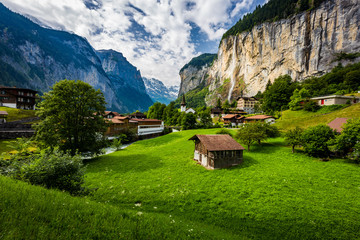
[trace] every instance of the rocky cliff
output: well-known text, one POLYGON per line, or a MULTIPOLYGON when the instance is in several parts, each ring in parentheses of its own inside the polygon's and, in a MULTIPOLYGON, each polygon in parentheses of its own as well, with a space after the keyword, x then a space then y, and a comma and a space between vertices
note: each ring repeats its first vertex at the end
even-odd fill
POLYGON ((144 104, 130 105, 128 99, 124 97, 117 82, 107 75, 102 66, 102 63, 95 51, 85 39, 74 34, 43 28, 24 17, 9 10, 0 3, 0 85, 24 87, 33 89, 42 92, 48 91, 53 84, 62 79, 68 79, 83 80, 104 93, 108 109, 123 112, 129 112, 146 109, 152 102, 146 93, 140 74, 137 75, 131 72, 135 80, 131 80, 131 76, 126 76, 123 80, 125 85, 131 85, 136 91, 132 93, 128 87, 125 91, 129 94, 139 96, 138 102, 141 102, 141 97, 145 96, 144 104))
MULTIPOLYGON (((267 22, 255 27, 249 32, 245 32, 223 39, 220 45, 217 59, 209 70, 207 81, 210 93, 206 99, 207 104, 214 103, 217 97, 224 99, 233 100, 239 95, 242 89, 246 95, 251 96, 264 89, 268 81, 272 81, 280 75, 289 74, 293 80, 300 81, 308 77, 322 75, 328 72, 340 62, 344 65, 350 62, 345 59, 340 60, 336 55, 342 52, 347 53, 360 52, 360 2, 356 0, 331 0, 323 2, 318 8, 276 22, 267 22)), ((359 57, 352 61, 360 61, 359 57)))
POLYGON ((207 76, 207 74, 209 67, 216 57, 216 54, 203 54, 199 56, 194 58, 180 70, 179 75, 180 73, 181 82, 178 97, 196 88, 204 82, 207 76))
POLYGON ((149 96, 146 91, 145 85, 139 70, 136 67, 129 63, 122 53, 117 52, 113 50, 99 50, 95 52, 101 61, 102 67, 109 78, 111 82, 114 87, 113 89, 117 95, 122 97, 122 103, 128 108, 127 112, 136 110, 145 111, 154 103, 149 96))

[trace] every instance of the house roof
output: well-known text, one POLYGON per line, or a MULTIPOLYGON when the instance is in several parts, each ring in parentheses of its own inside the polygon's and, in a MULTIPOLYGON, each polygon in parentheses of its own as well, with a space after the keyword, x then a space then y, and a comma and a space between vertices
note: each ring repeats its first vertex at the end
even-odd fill
POLYGON ((336 98, 351 99, 360 99, 360 98, 355 96, 351 96, 335 95, 329 95, 327 96, 322 96, 311 98, 311 100, 318 100, 325 99, 336 98))
POLYGON ((105 111, 105 116, 111 114, 111 113, 116 116, 120 116, 120 114, 116 112, 112 111, 105 111))
POLYGON ((345 124, 347 122, 348 118, 337 118, 335 119, 328 124, 328 126, 334 130, 339 133, 341 133, 343 129, 343 124, 345 124))
POLYGON ((223 134, 225 135, 195 135, 188 140, 197 140, 197 139, 204 144, 204 145, 208 151, 216 151, 237 150, 242 150, 246 149, 237 142, 229 135, 227 134, 223 134))
POLYGON ((220 108, 219 108, 215 107, 217 108, 212 108, 211 111, 211 113, 222 113, 222 109, 220 108))
POLYGON ((241 98, 245 100, 256 100, 257 102, 258 99, 254 97, 238 97, 237 100, 241 99, 241 98))
POLYGON ((262 120, 270 118, 274 118, 273 116, 263 115, 254 115, 256 116, 246 117, 245 120, 262 120))
POLYGON ((23 88, 12 87, 0 86, 0 89, 9 89, 22 90, 31 91, 35 93, 37 93, 37 91, 31 89, 23 88))
POLYGON ((138 122, 162 122, 162 120, 154 119, 131 119, 131 121, 138 122))
POLYGON ((0 115, 7 115, 9 114, 5 111, 0 111, 0 115))

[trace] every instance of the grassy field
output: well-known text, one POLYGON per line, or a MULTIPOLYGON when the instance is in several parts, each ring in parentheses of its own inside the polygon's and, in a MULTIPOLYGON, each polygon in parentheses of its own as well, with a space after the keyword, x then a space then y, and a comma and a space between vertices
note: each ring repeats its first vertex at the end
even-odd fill
POLYGON ((97 189, 92 196, 84 198, 73 198, 62 192, 51 191, 6 179, 0 177, 0 205, 1 217, 0 222, 1 236, 7 239, 30 235, 30 238, 86 238, 109 239, 122 237, 126 239, 316 239, 360 239, 360 233, 360 181, 359 166, 340 159, 327 162, 322 162, 299 153, 292 154, 291 149, 283 145, 283 138, 272 139, 260 146, 256 145, 252 147, 252 152, 244 152, 244 161, 243 165, 227 169, 209 171, 192 161, 194 146, 194 142, 186 140, 195 134, 208 134, 218 131, 214 130, 193 130, 174 133, 162 137, 137 142, 123 150, 94 159, 87 163, 86 183, 88 187, 97 189))
POLYGON ((322 109, 315 113, 302 110, 300 111, 294 111, 288 110, 284 111, 281 118, 276 121, 275 126, 276 126, 283 130, 287 130, 295 128, 297 126, 304 128, 310 127, 311 126, 315 126, 321 123, 327 124, 336 118, 360 118, 360 104, 355 104, 348 107, 344 108, 340 110, 329 112, 322 110, 322 109))
POLYGON ((7 152, 13 150, 13 147, 12 149, 11 144, 12 144, 17 140, 13 139, 9 139, 3 140, 5 139, 0 139, 0 154, 4 152, 7 152))
POLYGON ((0 111, 5 111, 9 114, 8 115, 7 121, 9 122, 19 120, 26 118, 29 118, 36 117, 35 113, 37 112, 33 110, 28 110, 18 109, 6 107, 0 107, 0 111))

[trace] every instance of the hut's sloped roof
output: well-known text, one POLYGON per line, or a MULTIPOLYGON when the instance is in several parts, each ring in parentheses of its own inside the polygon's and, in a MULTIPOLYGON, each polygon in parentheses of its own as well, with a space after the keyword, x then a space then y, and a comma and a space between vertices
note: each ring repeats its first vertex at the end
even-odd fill
POLYGON ((341 133, 343 129, 343 124, 345 124, 347 122, 348 118, 337 118, 335 119, 328 124, 328 126, 334 130, 339 133, 341 133))
POLYGON ((249 117, 245 118, 245 120, 262 120, 270 118, 274 118, 273 116, 263 115, 256 115, 249 117))
POLYGON ((230 136, 226 134, 222 135, 195 135, 188 140, 194 140, 198 139, 201 143, 202 142, 208 151, 215 151, 238 150, 242 150, 246 149, 237 142, 230 136))

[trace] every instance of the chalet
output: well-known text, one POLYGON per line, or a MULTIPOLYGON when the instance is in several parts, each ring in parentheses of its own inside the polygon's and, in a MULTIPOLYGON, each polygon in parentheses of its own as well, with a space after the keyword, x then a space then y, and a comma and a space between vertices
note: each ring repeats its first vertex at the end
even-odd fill
POLYGON ((254 97, 242 97, 244 96, 237 98, 237 109, 242 110, 250 114, 256 113, 255 112, 255 105, 260 103, 259 102, 258 99, 257 99, 254 97))
POLYGON ((138 136, 145 135, 155 134, 160 133, 164 131, 164 125, 163 121, 155 119, 131 119, 131 122, 137 122, 137 132, 138 136))
POLYGON ((147 117, 144 113, 140 112, 136 112, 134 113, 129 116, 129 117, 133 119, 135 118, 136 119, 146 119, 147 117))
POLYGON ((316 101, 316 103, 320 106, 325 106, 339 104, 346 104, 348 103, 353 104, 358 103, 360 102, 360 98, 358 97, 352 96, 334 95, 330 95, 328 96, 324 96, 311 98, 311 100, 316 101))
POLYGON ((347 122, 348 118, 336 118, 336 119, 332 121, 327 125, 335 131, 340 134, 341 133, 343 129, 343 125, 347 122))
POLYGON ((163 121, 155 119, 133 118, 129 116, 121 116, 119 113, 115 112, 106 111, 104 117, 105 120, 108 124, 108 128, 106 132, 105 131, 105 136, 112 137, 120 134, 124 132, 124 130, 131 129, 135 131, 138 136, 162 133, 164 130, 164 126, 163 121))
POLYGON ((275 118, 273 116, 263 115, 257 115, 253 116, 244 118, 244 123, 259 122, 259 121, 261 122, 265 122, 271 124, 275 123, 275 118))
POLYGON ((36 98, 36 93, 38 92, 30 89, 11 87, 0 86, 0 106, 3 106, 13 108, 32 110, 35 110, 36 98))
POLYGON ((208 169, 216 169, 229 167, 237 165, 243 163, 243 152, 244 148, 238 143, 229 135, 225 134, 226 135, 195 135, 189 139, 195 141, 194 160, 203 166, 208 169))
POLYGON ((222 117, 224 121, 224 124, 228 124, 234 127, 235 126, 237 126, 243 123, 244 122, 244 118, 246 117, 242 116, 238 115, 240 114, 228 114, 223 117, 222 117))
POLYGON ((105 111, 105 113, 104 118, 111 119, 118 116, 123 116, 119 114, 119 113, 111 111, 105 111))
POLYGON ((8 116, 8 113, 5 111, 0 111, 0 124, 5 123, 6 123, 6 120, 8 116))
POLYGON ((213 108, 211 110, 211 116, 212 118, 217 117, 219 117, 222 113, 223 115, 223 110, 221 108, 217 107, 213 108))

